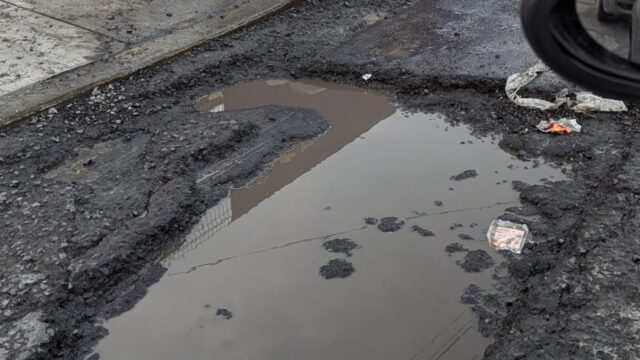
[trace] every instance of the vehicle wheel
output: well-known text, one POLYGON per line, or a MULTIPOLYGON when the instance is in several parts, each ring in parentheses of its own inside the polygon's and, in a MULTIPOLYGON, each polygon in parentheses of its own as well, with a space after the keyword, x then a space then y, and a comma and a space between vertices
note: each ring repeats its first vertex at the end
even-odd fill
POLYGON ((613 14, 607 13, 604 8, 604 0, 598 0, 597 3, 597 17, 599 21, 604 22, 612 22, 616 20, 617 16, 613 14))
MULTIPOLYGON (((601 44, 597 43, 581 24, 575 1, 559 0, 522 0, 521 16, 524 32, 530 44, 540 59, 558 74, 568 80, 591 90, 599 95, 615 98, 637 101, 640 93, 640 64, 635 63, 614 54, 603 48, 601 44)), ((638 7, 640 11, 640 1, 638 7)))

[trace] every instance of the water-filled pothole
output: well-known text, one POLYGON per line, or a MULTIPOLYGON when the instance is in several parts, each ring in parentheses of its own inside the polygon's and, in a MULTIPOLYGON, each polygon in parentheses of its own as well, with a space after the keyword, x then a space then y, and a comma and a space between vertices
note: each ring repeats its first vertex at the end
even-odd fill
POLYGON ((266 105, 314 107, 334 125, 324 136, 301 144, 273 164, 272 170, 246 188, 234 190, 231 195, 206 213, 179 250, 166 257, 167 273, 132 310, 105 323, 111 334, 96 346, 101 359, 355 359, 478 359, 490 341, 476 331, 476 320, 467 306, 460 303, 460 296, 470 282, 490 288, 492 272, 468 273, 455 263, 465 257, 465 251, 448 256, 444 248, 456 242, 471 250, 484 249, 499 261, 500 257, 488 245, 483 235, 490 222, 508 207, 517 205, 518 194, 512 190, 510 180, 537 182, 540 178, 558 176, 560 172, 544 164, 533 168, 498 149, 493 139, 473 137, 465 126, 452 126, 438 113, 404 113, 395 109, 384 97, 363 90, 313 81, 256 81, 236 86, 200 99, 196 105, 202 111, 222 111, 266 105), (474 169, 478 175, 454 182, 450 177, 474 169), (376 220, 394 216, 381 225, 376 220))

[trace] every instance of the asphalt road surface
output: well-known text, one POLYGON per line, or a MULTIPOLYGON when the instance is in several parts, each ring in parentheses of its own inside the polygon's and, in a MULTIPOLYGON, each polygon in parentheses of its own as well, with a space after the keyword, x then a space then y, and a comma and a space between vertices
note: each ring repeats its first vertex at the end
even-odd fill
MULTIPOLYGON (((640 356, 638 267, 640 263, 640 166, 639 113, 636 105, 622 114, 577 114, 565 109, 549 113, 522 108, 510 103, 503 92, 505 78, 537 62, 520 33, 516 2, 501 0, 479 1, 340 1, 306 1, 264 21, 209 43, 169 62, 105 86, 71 102, 28 118, 21 124, 0 132, 0 359, 84 359, 108 333, 102 322, 136 308, 148 288, 167 274, 166 256, 180 246, 204 213, 226 198, 230 189, 244 186, 257 176, 265 166, 302 143, 327 132, 331 123, 317 110, 288 106, 267 106, 206 113, 195 108, 196 101, 231 86, 258 80, 306 78, 353 86, 380 93, 412 119, 410 112, 441 114, 442 128, 465 125, 478 141, 496 142, 496 159, 503 156, 528 163, 532 170, 552 166, 563 178, 511 183, 520 203, 494 215, 530 225, 534 239, 520 255, 494 253, 495 267, 483 254, 465 268, 484 270, 491 281, 459 291, 463 306, 473 311, 475 327, 489 345, 482 352, 485 359, 633 359, 640 356), (584 126, 581 133, 557 137, 534 131, 538 121, 573 116, 584 126)), ((356 273, 342 260, 319 274, 347 278, 326 280, 329 285, 367 272, 355 262, 373 249, 361 241, 362 249, 352 249, 356 273)), ((552 99, 565 82, 549 74, 529 88, 529 94, 552 99)), ((242 319, 242 310, 229 303, 214 309, 223 326, 242 319)), ((404 164, 390 169, 414 168, 424 160, 420 153, 405 158, 383 157, 384 153, 375 158, 404 164)), ((407 217, 385 219, 383 229, 412 226, 407 217)), ((454 193, 484 178, 481 170, 477 178, 451 184, 454 193)), ((348 172, 333 172, 336 188, 349 182, 348 172)), ((371 159, 370 168, 385 169, 385 163, 371 159)), ((431 151, 444 160, 448 153, 437 147, 431 151)), ((360 217, 384 217, 372 208, 370 214, 355 214, 360 217)), ((316 277, 322 263, 311 263, 316 277)), ((415 349, 416 360, 429 354, 415 349)), ((464 246, 473 243, 464 236, 459 237, 464 246)), ((390 199, 394 187, 384 192, 390 199)), ((481 237, 465 234, 485 243, 481 237)), ((440 255, 449 261, 443 248, 440 255)))

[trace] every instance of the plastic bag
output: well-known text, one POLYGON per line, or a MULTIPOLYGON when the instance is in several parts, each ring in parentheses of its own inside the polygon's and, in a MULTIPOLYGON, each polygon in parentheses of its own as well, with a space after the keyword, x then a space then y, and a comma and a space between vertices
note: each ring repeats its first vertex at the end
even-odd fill
POLYGON ((530 235, 529 230, 526 224, 519 224, 503 220, 494 220, 491 224, 487 233, 488 240, 491 245, 498 250, 507 250, 517 254, 520 254, 530 235))

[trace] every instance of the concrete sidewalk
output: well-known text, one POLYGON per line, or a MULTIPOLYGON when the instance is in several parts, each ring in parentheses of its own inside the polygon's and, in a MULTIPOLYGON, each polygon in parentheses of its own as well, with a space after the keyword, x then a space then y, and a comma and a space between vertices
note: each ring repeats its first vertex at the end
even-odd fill
POLYGON ((53 2, 46 0, 0 0, 0 128, 13 123, 28 115, 74 97, 99 85, 124 76, 180 53, 203 42, 222 35, 281 9, 295 0, 185 0, 181 1, 161 0, 119 0, 107 1, 85 0, 60 0, 53 2))

